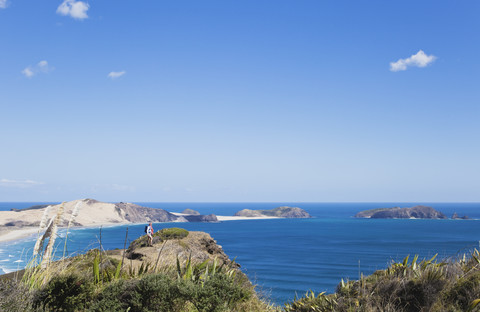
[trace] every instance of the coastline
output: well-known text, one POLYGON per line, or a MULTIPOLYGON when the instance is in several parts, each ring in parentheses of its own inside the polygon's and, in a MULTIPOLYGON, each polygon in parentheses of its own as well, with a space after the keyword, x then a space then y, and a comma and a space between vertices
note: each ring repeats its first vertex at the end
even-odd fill
POLYGON ((38 232, 38 227, 27 227, 19 229, 5 229, 4 227, 0 227, 0 243, 17 240, 20 239, 28 237, 38 232))
MULTIPOLYGON (((12 229, 11 227, 0 226, 0 243, 4 243, 21 239, 26 238, 38 232, 38 227, 26 227, 16 228, 12 229)), ((279 217, 261 216, 263 217, 252 217, 230 216, 217 216, 218 222, 229 221, 259 220, 266 219, 283 219, 279 217)), ((112 223, 100 224, 96 223, 87 225, 71 227, 70 229, 91 228, 109 227, 116 226, 120 226, 129 224, 134 225, 143 224, 145 223, 112 223)), ((173 214, 178 216, 182 216, 186 214, 171 212, 173 214)), ((61 227, 58 229, 66 229, 66 227, 61 227)), ((163 223, 161 222, 154 222, 157 223, 163 223)), ((183 223, 181 222, 175 222, 178 223, 183 223)), ((145 224, 149 222, 146 221, 145 224)))

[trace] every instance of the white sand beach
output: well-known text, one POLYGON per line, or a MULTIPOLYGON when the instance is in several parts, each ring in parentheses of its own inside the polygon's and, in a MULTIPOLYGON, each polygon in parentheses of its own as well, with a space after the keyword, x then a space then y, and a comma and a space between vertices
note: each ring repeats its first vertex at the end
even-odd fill
POLYGON ((5 229, 4 227, 0 227, 0 242, 3 242, 15 240, 27 237, 33 234, 38 232, 38 228, 30 227, 11 229, 5 229))
POLYGON ((271 219, 283 219, 279 217, 266 216, 256 217, 252 217, 234 216, 217 216, 217 219, 220 221, 229 221, 248 220, 252 220, 271 219))

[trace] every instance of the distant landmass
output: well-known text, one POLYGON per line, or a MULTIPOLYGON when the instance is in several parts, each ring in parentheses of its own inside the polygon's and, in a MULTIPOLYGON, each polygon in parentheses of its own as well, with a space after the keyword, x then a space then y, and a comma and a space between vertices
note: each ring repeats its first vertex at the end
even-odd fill
POLYGON ((268 217, 291 218, 311 218, 312 216, 303 209, 296 207, 284 206, 269 210, 256 210, 244 209, 240 211, 236 212, 234 216, 249 217, 268 217))
POLYGON ((76 200, 57 205, 35 206, 25 209, 17 209, 9 211, 0 211, 0 227, 36 227, 40 225, 42 219, 50 219, 56 215, 62 205, 63 205, 62 219, 57 226, 67 226, 69 222, 73 226, 98 226, 108 224, 143 223, 150 222, 214 222, 218 221, 214 214, 204 215, 199 214, 182 216, 175 215, 165 210, 161 209, 146 207, 130 203, 110 203, 102 202, 92 199, 84 199, 80 200, 76 200))
POLYGON ((200 215, 200 213, 199 212, 192 209, 187 209, 189 208, 185 209, 182 213, 182 214, 195 215, 200 215))
POLYGON ((445 215, 431 207, 419 205, 414 207, 404 208, 397 207, 389 208, 381 208, 362 211, 356 214, 354 217, 359 218, 386 219, 396 218, 401 219, 415 218, 422 219, 448 219, 445 215))
POLYGON ((20 211, 33 210, 45 208, 49 206, 48 204, 42 204, 40 205, 34 205, 27 208, 23 208, 19 209, 15 208, 10 209, 10 211, 16 211, 16 212, 20 211))

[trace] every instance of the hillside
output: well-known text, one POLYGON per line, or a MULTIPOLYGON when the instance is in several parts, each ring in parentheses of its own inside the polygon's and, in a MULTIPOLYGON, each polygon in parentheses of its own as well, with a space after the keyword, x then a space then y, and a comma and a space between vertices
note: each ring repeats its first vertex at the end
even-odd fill
POLYGON ((97 226, 109 224, 139 223, 156 222, 213 222, 217 221, 216 216, 212 215, 206 216, 198 215, 193 218, 187 218, 175 215, 162 209, 145 207, 130 203, 110 203, 102 202, 92 199, 83 199, 66 202, 62 204, 54 205, 40 208, 36 207, 29 209, 6 211, 0 211, 0 227, 38 227, 42 219, 47 220, 54 216, 61 206, 63 209, 62 219, 59 226, 66 226, 72 219, 72 226, 97 226))
POLYGON ((148 247, 146 235, 134 241, 126 250, 119 249, 101 252, 97 249, 90 250, 86 254, 51 263, 46 266, 33 267, 21 272, 16 272, 0 276, 0 311, 139 311, 180 312, 209 311, 224 311, 253 312, 273 311, 272 307, 259 299, 250 281, 239 269, 239 265, 231 260, 209 234, 202 232, 190 232, 176 227, 155 232, 153 247, 148 247))
POLYGON ((469 256, 465 254, 456 259, 437 261, 435 256, 430 259, 419 260, 417 256, 412 258, 408 256, 401 262, 393 262, 386 270, 379 270, 368 276, 361 276, 359 280, 353 281, 341 281, 334 294, 315 293, 308 293, 303 297, 286 305, 284 312, 306 312, 313 311, 336 312, 358 311, 373 312, 411 312, 480 311, 480 253, 475 249, 469 256))

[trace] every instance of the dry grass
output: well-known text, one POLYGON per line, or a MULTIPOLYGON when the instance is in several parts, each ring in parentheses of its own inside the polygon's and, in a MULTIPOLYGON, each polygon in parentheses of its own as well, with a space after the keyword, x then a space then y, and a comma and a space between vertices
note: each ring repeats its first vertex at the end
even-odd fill
POLYGON ((336 293, 330 295, 309 293, 303 297, 287 304, 285 308, 286 312, 329 311, 359 311, 424 312, 463 311, 478 309, 474 304, 476 299, 480 298, 480 259, 478 250, 474 250, 469 257, 464 256, 454 260, 436 261, 434 257, 428 260, 418 261, 418 257, 414 257, 410 262, 407 256, 402 263, 394 263, 385 270, 381 270, 355 281, 341 282, 337 287, 336 293))

